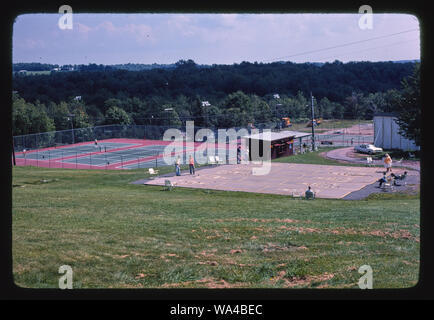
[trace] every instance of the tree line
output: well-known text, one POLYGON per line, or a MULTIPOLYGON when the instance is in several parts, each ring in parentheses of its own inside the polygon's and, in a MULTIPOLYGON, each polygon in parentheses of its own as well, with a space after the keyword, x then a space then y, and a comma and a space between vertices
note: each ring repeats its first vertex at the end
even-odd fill
POLYGON ((179 125, 188 120, 194 120, 196 125, 208 127, 230 127, 279 121, 283 117, 290 117, 292 121, 307 120, 310 116, 310 92, 315 96, 315 114, 325 119, 372 119, 374 112, 390 112, 397 111, 404 87, 402 81, 414 75, 415 63, 361 62, 344 63, 337 61, 320 65, 313 64, 277 63, 264 64, 244 62, 240 64, 227 65, 199 66, 191 60, 181 60, 172 68, 155 68, 147 70, 135 71, 92 68, 69 72, 53 73, 49 75, 15 75, 13 79, 13 123, 14 135, 38 132, 107 124, 130 124, 179 125), (75 115, 68 120, 70 113, 75 115))

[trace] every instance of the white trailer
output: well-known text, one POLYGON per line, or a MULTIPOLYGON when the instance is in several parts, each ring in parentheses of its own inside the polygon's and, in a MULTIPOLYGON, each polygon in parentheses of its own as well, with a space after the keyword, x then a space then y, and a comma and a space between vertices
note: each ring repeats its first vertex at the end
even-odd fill
POLYGON ((415 144, 413 140, 410 140, 400 134, 399 133, 399 126, 396 122, 397 118, 395 114, 389 113, 378 113, 374 115, 374 145, 381 148, 386 149, 399 149, 405 151, 414 151, 421 149, 415 144))

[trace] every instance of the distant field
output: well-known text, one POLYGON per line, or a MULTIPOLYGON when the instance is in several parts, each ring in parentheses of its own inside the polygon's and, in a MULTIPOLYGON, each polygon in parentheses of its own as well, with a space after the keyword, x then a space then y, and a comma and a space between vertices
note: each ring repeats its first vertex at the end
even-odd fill
POLYGON ((400 194, 378 195, 369 200, 353 201, 320 199, 308 201, 283 196, 180 188, 170 192, 159 187, 128 184, 148 175, 144 169, 120 171, 52 169, 16 166, 13 170, 13 271, 15 283, 20 286, 34 288, 54 288, 58 286, 58 267, 65 264, 72 266, 74 288, 183 288, 193 287, 216 288, 358 288, 358 267, 368 263, 374 271, 374 288, 401 288, 414 286, 418 280, 419 256, 419 197, 400 194))
POLYGON ((26 71, 26 73, 24 74, 29 75, 48 75, 52 72, 48 70, 49 71, 26 71))
MULTIPOLYGON (((354 120, 338 119, 336 120, 323 120, 320 125, 315 127, 315 131, 319 133, 330 130, 335 129, 349 128, 355 125, 362 124, 367 124, 372 123, 372 120, 354 120)), ((311 132, 311 127, 306 127, 307 122, 300 123, 293 123, 291 127, 287 129, 290 130, 305 132, 311 132)))

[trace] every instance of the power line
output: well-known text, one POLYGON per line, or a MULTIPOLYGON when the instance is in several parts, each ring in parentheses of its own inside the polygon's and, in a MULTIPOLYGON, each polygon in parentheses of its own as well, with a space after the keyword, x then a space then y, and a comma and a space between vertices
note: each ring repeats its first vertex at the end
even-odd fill
POLYGON ((392 46, 400 44, 412 42, 420 39, 414 39, 410 40, 397 42, 382 46, 368 48, 350 52, 345 53, 341 54, 334 55, 323 58, 317 58, 317 60, 322 60, 337 57, 354 53, 357 53, 372 50, 389 47, 392 46))
POLYGON ((351 42, 339 45, 313 50, 307 51, 295 54, 281 57, 277 58, 264 60, 264 62, 270 61, 274 61, 304 55, 319 52, 333 49, 352 45, 369 41, 385 38, 397 35, 411 32, 415 31, 419 31, 419 29, 409 29, 411 30, 407 30, 387 35, 375 37, 367 39, 356 41, 351 42))

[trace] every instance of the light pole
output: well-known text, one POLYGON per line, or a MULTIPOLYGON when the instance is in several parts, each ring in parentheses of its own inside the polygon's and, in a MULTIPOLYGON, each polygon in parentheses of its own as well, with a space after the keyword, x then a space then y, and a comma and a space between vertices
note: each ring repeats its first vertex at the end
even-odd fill
POLYGON ((165 108, 164 111, 165 111, 167 115, 166 115, 168 123, 168 127, 170 125, 169 112, 173 111, 173 108, 165 108))
POLYGON ((278 119, 278 126, 279 132, 282 127, 281 110, 281 109, 283 105, 279 103, 280 104, 276 104, 276 115, 278 119))
POLYGON ((67 119, 71 121, 72 135, 72 144, 75 144, 74 132, 73 121, 73 117, 75 117, 75 114, 70 114, 66 115, 69 117, 67 119))
POLYGON ((315 151, 315 137, 314 128, 316 121, 315 123, 314 112, 314 98, 311 91, 311 106, 312 120, 311 125, 312 123, 312 151, 315 151))
POLYGON ((208 113, 208 109, 205 107, 208 107, 212 105, 207 101, 201 101, 201 103, 202 107, 205 112, 205 115, 206 125, 204 126, 208 127, 209 123, 208 113))

